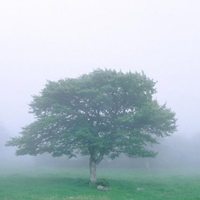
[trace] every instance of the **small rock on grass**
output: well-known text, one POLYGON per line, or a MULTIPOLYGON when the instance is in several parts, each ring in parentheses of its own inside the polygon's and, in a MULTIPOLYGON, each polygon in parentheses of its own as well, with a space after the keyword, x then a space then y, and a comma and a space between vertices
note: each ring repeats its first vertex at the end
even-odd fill
POLYGON ((108 188, 104 187, 105 186, 98 185, 97 188, 99 190, 106 191, 110 190, 108 188))
POLYGON ((138 188, 140 187, 136 188, 137 191, 141 191, 145 189, 143 188, 138 188))

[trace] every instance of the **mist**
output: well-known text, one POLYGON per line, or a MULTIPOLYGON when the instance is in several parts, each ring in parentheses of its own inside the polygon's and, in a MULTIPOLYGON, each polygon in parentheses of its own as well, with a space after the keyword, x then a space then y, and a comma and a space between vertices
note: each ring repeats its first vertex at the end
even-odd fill
MULTIPOLYGON (((198 141, 200 140, 200 125, 199 121, 200 111, 200 91, 198 87, 200 83, 199 75, 200 71, 199 62, 200 46, 199 1, 170 0, 165 2, 156 0, 128 1, 94 1, 90 0, 82 1, 48 1, 3 0, 0 4, 0 92, 1 96, 0 101, 0 154, 1 164, 30 165, 34 167, 43 166, 68 167, 88 167, 88 158, 80 157, 70 160, 65 157, 57 158, 52 158, 48 155, 34 157, 30 156, 15 157, 15 148, 5 147, 5 143, 12 137, 17 136, 23 127, 34 121, 34 117, 29 112, 29 104, 32 99, 32 95, 37 94, 44 88, 47 80, 55 81, 62 78, 75 77, 88 73, 98 68, 105 69, 113 69, 124 72, 144 71, 147 76, 157 81, 156 87, 157 93, 155 97, 161 105, 165 103, 176 113, 178 129, 172 136, 161 140, 159 145, 154 147, 158 153, 157 158, 148 159, 150 168, 195 168, 200 166, 198 141)), ((123 154, 120 158, 113 160, 105 159, 98 167, 145 168, 147 159, 140 159, 126 158, 123 154)))
MULTIPOLYGON (((153 149, 154 151, 158 152, 156 158, 129 158, 122 154, 117 158, 113 160, 109 158, 105 157, 102 162, 98 166, 98 168, 127 169, 142 169, 151 172, 151 170, 163 169, 167 170, 171 169, 180 170, 186 170, 191 172, 195 172, 199 169, 200 165, 200 161, 199 152, 200 151, 199 142, 200 137, 199 134, 192 134, 192 137, 187 137, 183 134, 177 133, 172 136, 165 138, 160 139, 160 144, 154 146, 153 149)), ((59 157, 53 157, 47 154, 43 155, 33 156, 15 156, 15 148, 11 147, 6 147, 5 144, 9 139, 8 134, 5 129, 1 126, 0 128, 1 132, 1 141, 0 145, 1 153, 0 158, 1 162, 1 166, 10 168, 10 173, 27 173, 31 172, 35 170, 47 168, 83 168, 88 169, 89 156, 83 156, 79 155, 75 158, 70 159, 65 156, 59 157)))

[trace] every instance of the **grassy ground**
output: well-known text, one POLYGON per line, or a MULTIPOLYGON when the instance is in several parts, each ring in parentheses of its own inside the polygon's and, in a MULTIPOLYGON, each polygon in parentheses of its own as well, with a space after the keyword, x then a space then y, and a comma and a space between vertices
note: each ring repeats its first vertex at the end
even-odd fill
POLYGON ((152 170, 148 172, 144 170, 137 170, 135 169, 131 170, 125 169, 121 170, 117 169, 98 169, 98 178, 106 178, 110 184, 110 191, 105 192, 97 190, 95 186, 89 184, 88 181, 89 174, 87 169, 38 169, 30 170, 29 168, 25 169, 20 169, 13 171, 13 168, 9 169, 0 168, 0 200, 79 200, 166 200, 200 200, 200 173, 188 173, 185 171, 176 170, 172 171, 160 170, 152 170), (137 191, 136 188, 143 188, 143 190, 137 191))

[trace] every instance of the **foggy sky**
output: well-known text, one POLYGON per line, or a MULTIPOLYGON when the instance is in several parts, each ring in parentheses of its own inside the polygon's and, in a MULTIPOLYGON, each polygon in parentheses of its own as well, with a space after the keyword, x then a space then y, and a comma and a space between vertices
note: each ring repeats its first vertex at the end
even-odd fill
POLYGON ((154 0, 127 0, 123 1, 117 0, 77 0, 73 1, 65 0, 0 0, 0 7, 0 122, 13 136, 18 134, 22 127, 33 121, 33 117, 28 112, 28 104, 31 100, 31 95, 38 94, 43 87, 47 80, 56 80, 67 77, 77 77, 84 73, 89 73, 94 69, 103 68, 137 72, 144 71, 147 76, 157 81, 156 87, 158 92, 156 97, 161 104, 166 103, 177 115, 179 132, 187 135, 200 132, 199 118, 200 114, 200 80, 199 76, 200 72, 200 14, 199 10, 200 4, 199 0, 170 0, 166 1, 154 0))

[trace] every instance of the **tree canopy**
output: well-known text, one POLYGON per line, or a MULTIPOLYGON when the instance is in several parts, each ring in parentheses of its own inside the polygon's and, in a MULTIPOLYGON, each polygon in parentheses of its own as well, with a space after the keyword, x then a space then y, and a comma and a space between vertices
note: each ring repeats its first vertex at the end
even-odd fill
POLYGON ((164 105, 159 105, 153 96, 156 92, 155 86, 155 82, 147 77, 144 73, 134 73, 130 72, 126 73, 118 72, 114 70, 103 70, 99 69, 77 78, 68 78, 57 81, 48 81, 44 88, 39 95, 33 96, 33 100, 30 104, 30 112, 35 115, 36 120, 29 125, 23 128, 19 136, 13 138, 6 144, 10 146, 17 146, 16 155, 23 155, 27 154, 34 155, 48 153, 56 157, 66 155, 71 158, 78 154, 90 156, 91 181, 96 181, 96 174, 95 176, 96 167, 106 155, 113 159, 122 153, 130 157, 155 157, 157 153, 148 148, 149 145, 158 144, 157 138, 171 135, 176 129, 176 124, 175 113, 173 112, 164 105))

